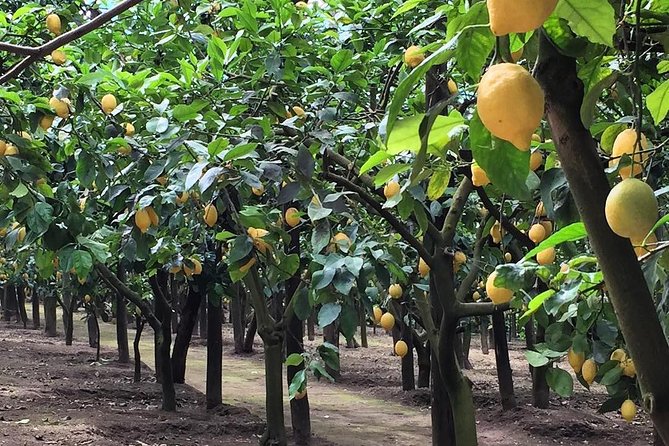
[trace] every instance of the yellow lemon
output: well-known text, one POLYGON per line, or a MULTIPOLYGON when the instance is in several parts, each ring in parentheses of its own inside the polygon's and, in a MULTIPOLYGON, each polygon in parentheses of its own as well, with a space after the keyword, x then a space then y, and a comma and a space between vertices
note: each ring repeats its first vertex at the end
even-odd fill
POLYGON ((51 52, 51 57, 53 62, 57 65, 62 65, 67 61, 67 57, 65 53, 61 50, 55 50, 51 52))
POLYGON ((536 244, 538 244, 546 238, 546 233, 545 229, 543 225, 537 223, 537 224, 532 225, 528 232, 528 237, 536 244))
POLYGON ((399 193, 401 188, 400 187, 399 183, 395 181, 389 181, 384 187, 383 192, 386 199, 390 199, 399 193))
POLYGON ((467 258, 464 252, 460 251, 456 251, 453 258, 453 261, 455 265, 462 265, 462 264, 466 263, 467 258))
POLYGON ((487 4, 490 20, 490 27, 494 35, 501 36, 513 33, 523 33, 535 30, 541 26, 550 15, 557 5, 558 0, 487 0, 487 4))
POLYGON ((633 360, 629 358, 619 364, 622 367, 623 371, 623 375, 633 378, 636 376, 636 369, 633 360))
POLYGON ((627 422, 631 422, 635 418, 637 409, 635 403, 631 400, 628 399, 623 402, 620 408, 621 415, 627 422))
POLYGON ((652 188, 643 181, 633 178, 627 178, 620 182, 610 191, 605 204, 605 213, 607 222, 613 231, 620 236, 638 240, 644 238, 652 228, 658 218, 658 203, 652 188))
POLYGON ((150 220, 152 226, 157 226, 159 225, 159 217, 155 211, 152 207, 149 207, 145 208, 150 220))
POLYGON ((395 343, 394 349, 395 353, 395 354, 401 358, 403 358, 408 352, 408 347, 405 341, 401 340, 400 340, 395 343))
POLYGON ((506 262, 510 262, 512 261, 512 257, 511 253, 507 252, 504 254, 504 258, 506 262))
POLYGON ((404 62, 409 68, 413 68, 419 65, 424 61, 425 55, 421 51, 421 47, 416 45, 412 45, 405 50, 404 57, 404 62))
POLYGON ((43 116, 42 116, 39 122, 40 127, 45 131, 49 129, 52 125, 55 118, 53 115, 45 115, 43 116))
POLYGON ((218 214, 217 209, 214 204, 208 204, 204 209, 203 217, 205 222, 209 227, 213 227, 216 223, 218 219, 218 214))
POLYGON ((373 309, 373 314, 374 320, 377 324, 380 322, 383 315, 383 313, 382 309, 378 306, 374 306, 373 309))
POLYGON ((180 272, 181 270, 181 265, 177 264, 171 266, 169 270, 170 273, 172 274, 176 274, 180 272))
POLYGON ((627 129, 618 134, 614 142, 609 165, 611 167, 618 166, 621 155, 627 155, 631 157, 633 161, 633 165, 622 167, 619 171, 620 176, 624 179, 632 176, 636 176, 642 173, 645 164, 650 154, 644 151, 648 149, 648 142, 645 135, 641 133, 639 142, 637 145, 637 132, 633 129, 627 129))
POLYGON ((418 270, 421 277, 425 277, 429 274, 430 268, 428 264, 421 258, 419 258, 418 270))
POLYGON ((117 101, 116 97, 112 94, 107 94, 102 97, 101 102, 101 107, 105 114, 110 114, 117 106, 117 101))
POLYGON ((536 171, 542 165, 543 161, 543 157, 542 153, 538 150, 536 150, 531 154, 530 159, 530 168, 532 171, 536 171))
POLYGON ((151 219, 145 207, 144 209, 140 209, 136 212, 134 216, 135 224, 139 230, 143 233, 145 233, 151 225, 151 219))
POLYGON ((200 261, 196 258, 192 258, 189 260, 193 263, 193 268, 188 267, 185 263, 183 266, 184 274, 187 276, 197 275, 201 274, 202 270, 202 265, 200 261))
POLYGON ((304 118, 306 115, 306 113, 302 107, 298 106, 293 106, 292 109, 296 117, 297 116, 299 118, 304 118))
POLYGON ((476 291, 472 294, 472 298, 474 302, 475 302, 479 301, 481 297, 479 292, 477 291, 476 291))
POLYGON ((397 284, 393 284, 389 286, 388 292, 391 298, 396 299, 398 299, 402 297, 403 291, 401 285, 397 284))
POLYGON ((17 237, 20 244, 26 237, 26 228, 22 226, 18 229, 17 237))
POLYGON ((596 376, 597 372, 597 365, 593 359, 587 359, 583 364, 581 372, 584 380, 590 385, 594 380, 596 376))
POLYGON ((555 260, 556 255, 556 251, 554 247, 549 247, 537 253, 536 257, 538 265, 547 265, 552 264, 555 260))
POLYGON ((257 196, 262 196, 265 190, 264 186, 261 183, 260 187, 257 188, 253 187, 252 189, 252 193, 257 196))
POLYGON ((395 324, 395 319, 393 315, 391 313, 387 312, 382 315, 382 316, 380 320, 380 325, 387 331, 391 331, 395 324))
POLYGON ((610 360, 612 360, 617 361, 622 363, 623 362, 627 359, 627 355, 625 351, 623 349, 619 348, 613 351, 610 356, 610 360))
POLYGON ((457 94, 458 93, 458 89, 457 85, 453 79, 449 79, 447 83, 447 87, 450 94, 453 95, 457 94))
POLYGON ((539 218, 541 217, 545 217, 547 214, 543 201, 540 201, 537 205, 535 209, 535 216, 539 218))
POLYGON ((177 195, 176 200, 177 205, 183 205, 188 200, 189 196, 189 194, 188 193, 184 191, 179 195, 177 195))
POLYGON ((294 227, 298 225, 299 224, 301 220, 299 215, 299 211, 296 208, 292 207, 287 209, 284 216, 286 224, 290 227, 294 227))
POLYGON ((488 276, 486 283, 486 291, 488 296, 495 305, 503 304, 509 302, 512 298, 514 294, 513 291, 502 287, 498 287, 494 285, 494 281, 497 276, 497 272, 496 271, 488 276))
POLYGON ((136 131, 135 126, 131 123, 127 122, 123 124, 122 125, 122 126, 124 130, 124 135, 130 137, 134 136, 136 131))
POLYGON ((60 17, 56 14, 49 14, 46 18, 46 25, 48 30, 56 36, 61 34, 62 25, 60 17))
POLYGON ((575 352, 571 347, 568 352, 567 357, 569 363, 575 373, 581 373, 582 367, 585 362, 585 357, 583 353, 579 353, 575 352))
POLYGON ((7 144, 7 145, 4 152, 4 156, 15 156, 19 154, 19 150, 15 145, 11 144, 7 144))
POLYGON ((544 220, 539 222, 544 228, 545 230, 545 234, 546 238, 550 236, 552 234, 553 230, 553 225, 552 221, 548 220, 544 220))
MULTIPOLYGON (((522 151, 529 150, 533 133, 540 123, 544 112, 544 94, 538 83, 526 69, 519 65, 508 63, 503 63, 491 66, 480 81, 477 93, 477 108, 480 119, 484 125, 494 136, 509 141, 518 149, 522 151)), ((518 9, 515 5, 509 9, 518 9)))
POLYGON ((499 222, 495 222, 491 228, 490 231, 490 235, 492 239, 493 243, 498 244, 502 241, 503 235, 503 230, 500 223, 499 222))
POLYGON ((62 100, 57 98, 54 95, 49 101, 50 105, 56 114, 58 116, 64 119, 68 117, 70 113, 69 107, 68 103, 62 100))
POLYGON ((471 166, 471 176, 472 182, 475 187, 483 187, 491 183, 488 177, 486 172, 477 164, 473 163, 471 166))

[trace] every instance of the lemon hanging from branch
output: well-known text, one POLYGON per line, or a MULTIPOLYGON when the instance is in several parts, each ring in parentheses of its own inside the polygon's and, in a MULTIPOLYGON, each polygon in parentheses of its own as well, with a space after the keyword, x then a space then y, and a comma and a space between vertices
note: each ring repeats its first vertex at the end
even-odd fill
POLYGON ((511 33, 523 33, 535 30, 543 24, 556 7, 558 0, 487 0, 487 4, 490 20, 490 28, 494 35, 501 36, 511 33))

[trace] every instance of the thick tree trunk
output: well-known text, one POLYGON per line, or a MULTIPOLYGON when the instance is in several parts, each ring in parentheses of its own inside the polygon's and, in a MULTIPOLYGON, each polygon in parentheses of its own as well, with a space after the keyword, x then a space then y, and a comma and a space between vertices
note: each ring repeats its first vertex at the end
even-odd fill
POLYGON ((67 346, 71 346, 73 342, 74 316, 74 310, 76 306, 76 298, 69 292, 68 294, 69 296, 65 304, 67 306, 63 310, 63 318, 65 327, 65 342, 67 346))
MULTIPOLYGON (((128 327, 128 317, 126 300, 120 293, 116 292, 116 333, 118 356, 118 361, 121 363, 128 363, 130 358, 129 354, 128 327)), ((121 281, 125 281, 125 270, 120 266, 119 266, 117 275, 121 281)))
POLYGON ((360 329, 361 345, 364 348, 368 348, 367 327, 367 320, 365 310, 363 304, 358 304, 359 318, 360 329))
POLYGON ((188 289, 188 293, 185 304, 182 309, 179 325, 177 329, 172 356, 172 368, 173 378, 175 383, 184 383, 186 369, 187 355, 194 328, 198 319, 199 309, 201 307, 203 298, 202 293, 197 285, 191 283, 188 289))
POLYGON ((45 332, 47 337, 57 337, 57 311, 56 313, 57 305, 57 299, 52 295, 48 295, 44 297, 45 328, 45 332))
POLYGON ((96 339, 95 343, 96 347, 96 361, 99 362, 100 360, 100 351, 101 347, 100 342, 100 337, 101 333, 100 332, 99 321, 96 314, 95 316, 94 314, 95 331, 96 335, 96 339))
POLYGON ((39 295, 34 288, 31 294, 32 313, 33 325, 33 329, 38 329, 41 327, 40 312, 40 302, 39 295))
POLYGON ((11 321, 12 316, 16 315, 18 320, 17 308, 16 297, 15 293, 11 293, 10 290, 11 286, 7 283, 5 283, 2 290, 3 298, 2 306, 3 312, 3 320, 7 321, 11 321))
POLYGON ((417 383, 417 388, 428 388, 430 384, 431 355, 429 341, 425 345, 421 343, 417 336, 414 333, 413 338, 413 343, 417 353, 418 374, 417 383))
POLYGON ((669 347, 658 318, 653 298, 646 284, 642 270, 629 240, 617 236, 608 226, 604 211, 605 201, 610 190, 609 184, 596 151, 596 145, 590 133, 584 126, 580 118, 580 111, 583 100, 583 85, 577 74, 575 59, 560 54, 543 33, 540 42, 540 59, 536 68, 537 78, 545 92, 547 115, 558 154, 573 197, 588 233, 591 245, 598 259, 615 312, 628 349, 635 365, 645 407, 649 414, 658 432, 665 442, 669 443, 669 381, 666 374, 666 366, 669 362, 669 347))
POLYGON ((283 408, 283 361, 282 357, 283 349, 283 342, 268 341, 263 338, 264 346, 266 385, 266 407, 267 429, 260 442, 261 446, 283 446, 287 445, 287 441, 283 408))
POLYGON ((157 303, 156 308, 156 317, 160 314, 160 319, 161 324, 157 339, 157 352, 156 370, 160 369, 160 375, 162 387, 162 409, 165 411, 176 411, 176 395, 173 378, 170 358, 171 342, 171 316, 170 305, 167 299, 168 297, 167 286, 168 272, 159 269, 155 276, 150 277, 149 280, 154 295, 154 299, 157 303))
POLYGON ((313 310, 307 320, 307 336, 309 341, 311 341, 315 340, 315 320, 316 316, 314 311, 313 310))
POLYGON ((209 409, 217 407, 222 404, 222 354, 223 350, 222 329, 222 309, 220 297, 213 298, 208 295, 207 302, 207 315, 208 319, 207 324, 207 358, 206 381, 206 407, 209 409))
MULTIPOLYGON (((323 328, 323 333, 324 341, 334 345, 335 347, 339 348, 339 328, 337 322, 335 322, 323 328)), ((326 365, 326 371, 337 381, 341 376, 341 370, 335 370, 331 368, 326 365)))
POLYGON ((136 383, 141 381, 141 355, 139 347, 142 333, 145 323, 144 319, 139 315, 135 315, 135 323, 136 331, 133 343, 134 357, 134 382, 136 383))
POLYGON ((499 388, 502 406, 505 411, 516 407, 516 401, 514 392, 512 372, 510 365, 506 332, 504 313, 500 311, 493 312, 492 319, 495 345, 495 353, 499 388))
POLYGON ((408 348, 408 352, 401 360, 402 389, 406 391, 415 390, 415 384, 414 359, 413 348, 414 350, 413 342, 412 329, 405 324, 402 324, 401 333, 401 337, 406 343, 408 348))
POLYGON ((243 348, 243 353, 252 353, 253 349, 254 341, 257 330, 257 320, 255 314, 254 314, 251 321, 248 326, 247 329, 244 341, 243 348))
POLYGON ((488 333, 489 329, 489 323, 488 316, 482 316, 480 319, 480 334, 481 350, 483 354, 488 355, 489 353, 489 342, 488 344, 489 337, 488 333))
POLYGON ((98 347, 97 346, 98 335, 97 328, 96 317, 94 313, 90 313, 87 318, 87 330, 89 343, 89 347, 94 348, 98 347))
POLYGON ((203 303, 204 304, 200 305, 199 312, 198 329, 199 327, 199 337, 202 339, 207 339, 207 309, 206 296, 203 295, 203 303))
POLYGON ((243 352, 244 348, 245 312, 245 304, 243 296, 244 290, 240 283, 232 284, 233 290, 233 294, 230 303, 230 318, 233 328, 234 348, 234 352, 238 354, 243 352))

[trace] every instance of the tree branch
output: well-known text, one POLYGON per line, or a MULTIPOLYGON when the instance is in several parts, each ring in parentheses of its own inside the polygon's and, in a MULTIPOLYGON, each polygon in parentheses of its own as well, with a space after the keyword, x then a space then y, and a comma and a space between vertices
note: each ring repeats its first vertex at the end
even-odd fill
POLYGON ((469 303, 461 302, 456 303, 456 313, 459 319, 474 316, 482 316, 489 315, 496 311, 504 311, 509 309, 510 307, 509 303, 497 305, 491 302, 469 303))
POLYGON ((405 223, 402 222, 387 210, 364 189, 358 185, 338 175, 325 171, 324 177, 338 184, 348 190, 356 193, 362 202, 372 208, 380 215, 402 236, 404 240, 412 246, 430 267, 433 263, 433 258, 421 242, 410 232, 405 223))
POLYGON ((476 240, 473 252, 473 262, 470 271, 461 283, 456 295, 457 301, 462 302, 466 296, 472 285, 475 282, 480 270, 482 248, 485 240, 486 239, 483 233, 484 229, 486 226, 490 217, 486 218, 483 218, 476 234, 476 240))
POLYGON ((471 180, 465 176, 458 187, 453 197, 451 206, 447 214, 442 229, 441 234, 447 246, 451 244, 455 235, 457 225, 462 216, 467 199, 473 188, 471 180))
POLYGON ((97 272, 107 284, 134 304, 139 308, 146 319, 155 332, 160 332, 161 328, 161 322, 157 319, 148 303, 142 299, 140 295, 131 289, 124 283, 105 265, 101 263, 97 263, 95 266, 97 272))
POLYGON ((0 50, 7 51, 28 56, 16 64, 0 77, 0 84, 5 83, 14 78, 39 59, 45 56, 55 50, 99 28, 117 16, 144 0, 125 0, 86 23, 38 47, 25 47, 4 43, 0 46, 0 50))
POLYGON ((521 244, 528 249, 532 249, 536 246, 529 237, 518 229, 516 227, 507 217, 500 213, 499 209, 495 207, 485 191, 482 187, 476 187, 475 189, 484 207, 497 221, 501 223, 502 227, 507 231, 521 244))

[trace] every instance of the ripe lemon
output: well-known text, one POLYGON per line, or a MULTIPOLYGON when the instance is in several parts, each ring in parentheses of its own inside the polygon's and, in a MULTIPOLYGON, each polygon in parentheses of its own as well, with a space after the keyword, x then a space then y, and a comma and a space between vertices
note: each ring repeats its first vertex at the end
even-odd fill
POLYGON ((633 378, 636 376, 636 369, 633 360, 629 358, 619 364, 622 367, 623 371, 623 375, 633 378))
POLYGON ((512 298, 514 294, 513 291, 502 287, 498 287, 494 285, 494 281, 497 276, 497 272, 496 271, 488 276, 486 283, 486 291, 488 296, 495 305, 503 304, 509 302, 512 298))
POLYGON ((262 196, 265 190, 264 186, 261 184, 259 188, 252 187, 252 193, 257 196, 262 196))
POLYGON ((305 111, 302 107, 298 106, 293 106, 292 109, 294 114, 299 118, 303 118, 306 116, 306 112, 305 111))
POLYGON ((535 30, 541 26, 550 15, 557 5, 558 0, 487 0, 487 7, 489 12, 490 22, 490 27, 494 35, 501 36, 513 33, 523 33, 535 30))
POLYGON ((532 225, 528 232, 529 238, 536 244, 541 243, 546 237, 546 232, 544 226, 538 223, 533 225, 532 225))
POLYGON ((180 272, 181 270, 181 265, 177 264, 174 265, 169 268, 169 273, 174 274, 176 274, 180 272))
POLYGON ((374 320, 377 324, 380 322, 383 315, 383 313, 382 309, 378 306, 374 306, 373 309, 373 314, 374 320))
POLYGON ((456 251, 453 258, 454 264, 459 265, 466 263, 467 258, 465 254, 461 251, 456 251))
POLYGON ((62 25, 60 17, 56 14, 49 14, 46 18, 46 25, 48 30, 56 36, 61 34, 62 25))
POLYGON ((614 142, 609 165, 611 167, 618 165, 621 156, 625 154, 630 156, 633 160, 633 165, 622 167, 619 171, 620 176, 624 179, 632 176, 636 176, 642 173, 644 165, 648 159, 649 153, 644 151, 648 149, 648 142, 645 135, 641 133, 639 144, 637 144, 637 132, 633 129, 627 129, 618 134, 614 142))
POLYGON ((400 187, 399 183, 395 181, 389 181, 384 187, 383 192, 386 199, 390 199, 399 193, 401 188, 400 187))
POLYGON ((184 191, 179 195, 177 195, 176 200, 177 205, 183 205, 188 200, 189 196, 189 194, 188 193, 184 191))
POLYGON ((555 260, 556 252, 554 247, 549 247, 537 253, 536 257, 538 265, 547 265, 552 264, 555 260))
POLYGON ((491 183, 486 173, 478 164, 474 163, 471 166, 471 176, 472 182, 475 187, 482 187, 491 183))
POLYGON ((458 89, 457 85, 453 79, 449 79, 447 83, 447 87, 450 94, 453 95, 457 94, 458 93, 458 89))
POLYGON ((269 249, 269 244, 263 240, 263 237, 270 233, 266 230, 258 228, 250 227, 247 230, 248 235, 251 237, 254 245, 257 250, 264 254, 269 249))
POLYGON ((209 227, 213 227, 216 223, 218 219, 218 213, 216 208, 214 204, 208 204, 204 209, 203 217, 205 222, 209 227))
POLYGON ((623 349, 619 348, 613 351, 610 356, 610 360, 621 362, 621 363, 627 359, 627 355, 625 351, 623 349))
POLYGON ((503 235, 503 230, 500 223, 499 222, 495 222, 491 228, 490 231, 490 235, 492 239, 493 243, 498 244, 502 241, 503 235))
POLYGON ((553 230, 553 225, 552 221, 548 220, 544 220, 539 222, 539 224, 540 224, 544 227, 545 231, 546 238, 550 236, 552 234, 553 230))
POLYGON ((68 103, 62 100, 57 98, 54 95, 49 101, 50 106, 52 107, 55 112, 57 116, 64 119, 68 117, 70 113, 69 107, 68 103))
POLYGON ((7 143, 3 140, 0 140, 0 156, 3 155, 7 147, 7 143))
POLYGON ((109 114, 118 106, 116 97, 112 94, 107 94, 102 97, 101 102, 101 106, 105 114, 109 114))
POLYGON ((130 137, 134 136, 136 131, 135 126, 131 123, 127 122, 122 124, 122 126, 124 130, 124 135, 130 137))
POLYGON ((530 163, 529 163, 531 171, 536 171, 542 165, 543 161, 543 157, 542 153, 538 150, 536 150, 531 154, 530 159, 530 163))
POLYGON ((159 225, 159 217, 155 211, 152 207, 149 207, 145 208, 149 217, 152 226, 157 226, 159 225))
POLYGON ((22 226, 21 226, 18 231, 17 236, 19 244, 20 243, 25 239, 26 235, 26 228, 22 226))
POLYGON ((42 116, 39 122, 40 127, 45 131, 49 129, 52 125, 55 118, 53 115, 45 115, 43 116, 42 116))
POLYGON ((644 238, 652 228, 658 218, 658 203, 652 188, 643 181, 633 178, 627 178, 616 185, 610 192, 606 200, 605 209, 606 220, 613 231, 620 236, 638 240, 644 238))
POLYGON ((196 258, 192 258, 189 260, 193 263, 193 268, 188 267, 185 263, 183 266, 184 274, 187 276, 197 275, 201 274, 202 270, 202 265, 200 261, 196 258))
POLYGON ((51 52, 51 57, 53 62, 57 65, 62 65, 67 61, 67 57, 65 53, 61 50, 55 50, 51 52))
POLYGON ((19 150, 15 145, 11 144, 7 144, 4 152, 4 156, 15 156, 19 154, 19 150))
POLYGON ((290 227, 294 227, 298 225, 299 224, 301 220, 299 215, 299 211, 296 208, 292 207, 288 209, 287 209, 285 213, 285 220, 286 224, 290 227))
POLYGON ((421 51, 421 47, 414 45, 407 48, 404 54, 404 62, 409 68, 413 68, 417 66, 424 61, 425 55, 421 51))
POLYGON ((637 409, 635 403, 631 400, 628 399, 623 402, 620 408, 621 415, 627 422, 631 422, 635 418, 637 409))
POLYGON ((395 354, 401 358, 403 358, 408 352, 408 347, 405 341, 401 340, 400 340, 395 343, 394 349, 395 353, 395 354))
POLYGON ((391 331, 395 324, 395 319, 393 315, 391 313, 387 312, 385 313, 384 313, 380 319, 380 325, 387 331, 391 331))
MULTIPOLYGON (((508 63, 502 63, 493 66, 484 74, 480 81, 477 93, 477 108, 480 119, 486 128, 495 136, 510 142, 521 151, 529 150, 533 133, 540 123, 544 112, 544 94, 538 83, 526 69, 519 65, 508 63)), ((513 10, 517 10, 518 6, 509 6, 513 10)))
POLYGON ((350 238, 344 233, 340 232, 336 234, 333 237, 331 241, 334 246, 335 250, 338 247, 342 247, 342 249, 349 249, 347 248, 351 246, 351 242, 350 238))
POLYGON ((588 359, 583 363, 581 372, 584 380, 590 385, 594 380, 596 376, 597 372, 597 365, 593 359, 588 359))
POLYGON ((145 233, 151 225, 151 218, 146 208, 140 209, 135 213, 134 221, 135 219, 135 224, 142 233, 145 233))
POLYGON ((585 357, 583 353, 579 353, 575 352, 571 347, 568 352, 567 357, 569 363, 575 373, 580 373, 583 365, 585 361, 585 357))
POLYGON ((419 258, 418 270, 421 277, 425 277, 429 274, 430 268, 428 264, 421 258, 419 258))
POLYGON ((402 297, 403 291, 401 285, 397 284, 393 284, 389 286, 388 292, 391 298, 396 299, 398 299, 402 297))
POLYGON ((543 201, 540 201, 537 205, 535 209, 535 216, 539 218, 541 217, 545 217, 547 215, 543 201))

